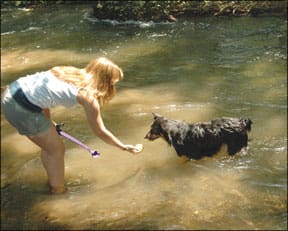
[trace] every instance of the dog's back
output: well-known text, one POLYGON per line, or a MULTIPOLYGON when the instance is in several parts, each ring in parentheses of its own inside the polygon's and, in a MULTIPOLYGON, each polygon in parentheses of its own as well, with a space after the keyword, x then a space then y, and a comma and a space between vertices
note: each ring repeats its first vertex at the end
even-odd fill
POLYGON ((229 155, 233 155, 238 152, 244 147, 246 147, 248 143, 248 137, 247 132, 251 130, 251 119, 234 118, 230 118, 225 117, 213 120, 209 122, 201 122, 192 124, 188 124, 179 120, 176 127, 174 120, 173 124, 173 128, 170 132, 172 142, 171 143, 174 147, 176 151, 179 156, 184 155, 188 156, 189 158, 198 159, 202 158, 204 156, 211 156, 217 153, 220 149, 223 144, 227 144, 227 150, 229 155))

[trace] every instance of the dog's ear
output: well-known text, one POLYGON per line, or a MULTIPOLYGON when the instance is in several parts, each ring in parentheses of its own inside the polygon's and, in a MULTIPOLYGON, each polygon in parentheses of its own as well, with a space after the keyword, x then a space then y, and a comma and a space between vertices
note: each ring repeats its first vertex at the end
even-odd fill
POLYGON ((154 120, 156 120, 158 118, 163 117, 161 115, 153 112, 152 113, 154 120))

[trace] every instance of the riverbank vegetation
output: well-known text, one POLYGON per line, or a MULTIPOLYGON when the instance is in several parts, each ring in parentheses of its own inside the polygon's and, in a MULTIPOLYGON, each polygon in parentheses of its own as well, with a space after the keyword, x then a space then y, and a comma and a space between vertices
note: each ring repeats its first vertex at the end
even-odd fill
POLYGON ((93 15, 99 19, 109 19, 122 21, 129 20, 154 21, 175 21, 180 18, 199 16, 259 16, 268 15, 287 16, 287 0, 277 1, 205 1, 207 0, 189 1, 178 0, 170 1, 136 1, 132 0, 128 1, 94 1, 84 0, 80 1, 54 0, 24 0, 20 1, 1 1, 1 7, 45 7, 49 7, 61 4, 90 4, 93 9, 93 15))
POLYGON ((202 1, 183 1, 177 0, 179 1, 98 1, 98 3, 93 5, 94 15, 96 18, 103 19, 113 19, 122 21, 124 20, 161 21, 165 20, 172 21, 176 21, 178 18, 200 16, 249 16, 272 15, 287 15, 287 1, 202 1))

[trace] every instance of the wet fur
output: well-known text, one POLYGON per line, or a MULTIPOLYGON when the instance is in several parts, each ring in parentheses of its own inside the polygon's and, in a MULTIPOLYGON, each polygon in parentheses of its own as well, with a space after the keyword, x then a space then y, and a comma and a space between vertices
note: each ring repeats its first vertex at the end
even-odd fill
POLYGON ((248 133, 251 129, 252 122, 249 118, 245 119, 241 118, 233 118, 223 117, 219 119, 215 119, 208 122, 201 122, 189 124, 183 121, 173 120, 164 117, 153 113, 154 117, 154 121, 149 132, 146 134, 145 138, 152 141, 160 137, 164 138, 167 143, 175 148, 178 156, 186 156, 190 159, 199 159, 205 156, 212 156, 220 150, 222 145, 227 144, 227 151, 229 155, 233 155, 248 145, 248 133))

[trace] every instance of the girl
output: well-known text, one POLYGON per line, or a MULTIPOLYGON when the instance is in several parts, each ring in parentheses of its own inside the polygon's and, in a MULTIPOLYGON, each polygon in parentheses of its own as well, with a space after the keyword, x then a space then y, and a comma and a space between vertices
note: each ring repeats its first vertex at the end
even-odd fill
POLYGON ((40 72, 20 78, 10 84, 4 93, 2 99, 2 109, 6 118, 18 131, 22 135, 26 135, 30 140, 41 148, 41 156, 42 162, 46 170, 50 187, 51 193, 62 193, 66 191, 64 184, 64 154, 65 148, 63 143, 55 129, 55 123, 51 122, 49 108, 61 105, 66 107, 70 107, 78 103, 83 106, 88 122, 95 134, 107 143, 115 146, 125 151, 135 154, 141 151, 141 146, 125 145, 108 130, 106 128, 101 117, 100 107, 109 102, 115 94, 115 84, 123 78, 123 72, 116 64, 105 58, 100 58, 91 61, 84 69, 80 69, 70 66, 62 66, 54 67, 48 71, 40 72))

